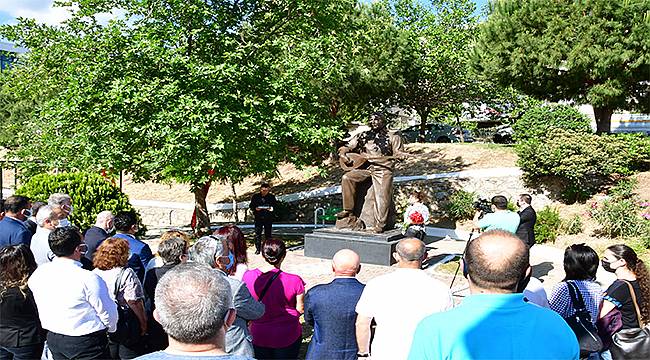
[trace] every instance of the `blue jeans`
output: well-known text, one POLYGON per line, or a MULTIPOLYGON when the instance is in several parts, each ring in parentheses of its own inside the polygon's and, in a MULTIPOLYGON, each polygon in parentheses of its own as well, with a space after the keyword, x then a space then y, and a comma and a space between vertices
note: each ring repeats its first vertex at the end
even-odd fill
POLYGON ((0 360, 23 360, 40 359, 43 351, 44 343, 39 343, 30 345, 18 347, 0 347, 0 360))

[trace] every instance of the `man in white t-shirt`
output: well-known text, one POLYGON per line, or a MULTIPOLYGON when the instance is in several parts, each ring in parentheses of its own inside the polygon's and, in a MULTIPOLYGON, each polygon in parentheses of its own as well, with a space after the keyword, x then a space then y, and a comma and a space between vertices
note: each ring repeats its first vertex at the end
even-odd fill
POLYGON ((406 238, 399 242, 393 255, 398 262, 396 271, 372 279, 367 284, 356 307, 357 316, 356 329, 359 357, 368 357, 370 350, 370 324, 373 318, 377 324, 374 338, 372 344, 372 360, 383 359, 398 360, 407 358, 416 326, 424 318, 434 313, 450 309, 452 305, 452 300, 450 291, 442 282, 433 278, 421 269, 421 263, 425 256, 425 244, 420 240, 413 238, 406 238))

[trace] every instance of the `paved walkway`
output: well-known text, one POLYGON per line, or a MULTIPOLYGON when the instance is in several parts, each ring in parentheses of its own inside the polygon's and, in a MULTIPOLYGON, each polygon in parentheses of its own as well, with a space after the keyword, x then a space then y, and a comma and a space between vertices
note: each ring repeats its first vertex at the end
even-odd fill
MULTIPOLYGON (((310 288, 315 285, 331 281, 332 277, 331 261, 327 259, 310 258, 305 256, 301 246, 289 250, 283 265, 283 271, 300 275, 306 283, 306 287, 310 288)), ((562 262, 564 250, 547 245, 535 245, 531 250, 530 262, 532 266, 533 276, 540 279, 549 295, 554 285, 562 281, 564 274, 562 262)), ((457 262, 443 265, 444 261, 455 255, 462 254, 466 243, 467 242, 449 239, 441 239, 428 245, 428 260, 425 264, 427 273, 449 285, 452 281, 457 262)), ((395 267, 366 264, 362 264, 362 268, 358 277, 360 281, 365 282, 375 277, 395 270, 395 267)), ((452 292, 459 298, 468 294, 466 281, 460 272, 454 282, 452 292)), ((254 248, 249 248, 249 268, 260 268, 264 270, 269 268, 260 255, 254 255, 254 248)), ((598 274, 598 279, 606 288, 614 279, 613 274, 608 273, 599 267, 598 274)), ((150 243, 154 252, 157 247, 158 235, 167 228, 154 228, 149 233, 150 243)))

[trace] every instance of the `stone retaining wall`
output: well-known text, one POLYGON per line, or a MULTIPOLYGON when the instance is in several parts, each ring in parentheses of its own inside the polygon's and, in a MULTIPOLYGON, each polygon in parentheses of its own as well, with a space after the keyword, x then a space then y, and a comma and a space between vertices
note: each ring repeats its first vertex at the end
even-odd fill
MULTIPOLYGON (((457 189, 473 192, 484 198, 490 198, 495 195, 503 195, 515 202, 518 195, 522 193, 530 193, 533 197, 533 207, 540 209, 552 202, 547 191, 541 191, 527 188, 519 176, 504 176, 504 177, 460 178, 450 178, 422 181, 413 181, 406 183, 395 184, 395 202, 398 210, 404 208, 409 194, 415 191, 422 191, 427 195, 432 217, 443 216, 442 209, 450 194, 457 189)), ((340 208, 342 201, 340 193, 323 197, 306 199, 289 203, 280 203, 276 210, 276 222, 314 223, 314 210, 319 207, 326 208, 340 208)), ((176 209, 145 206, 136 206, 142 217, 145 224, 151 226, 187 226, 191 220, 192 210, 186 209, 176 209)), ((235 220, 231 211, 214 211, 210 213, 211 222, 230 222, 235 220)), ((252 222, 252 217, 247 209, 238 209, 239 221, 252 222)))

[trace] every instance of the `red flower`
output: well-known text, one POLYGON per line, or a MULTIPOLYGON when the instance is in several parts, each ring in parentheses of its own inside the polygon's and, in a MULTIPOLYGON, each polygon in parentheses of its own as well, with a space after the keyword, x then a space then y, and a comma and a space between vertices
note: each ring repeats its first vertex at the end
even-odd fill
POLYGON ((409 219, 410 219, 412 224, 420 224, 424 223, 424 219, 422 215, 418 212, 414 212, 409 215, 409 219))

